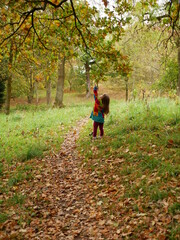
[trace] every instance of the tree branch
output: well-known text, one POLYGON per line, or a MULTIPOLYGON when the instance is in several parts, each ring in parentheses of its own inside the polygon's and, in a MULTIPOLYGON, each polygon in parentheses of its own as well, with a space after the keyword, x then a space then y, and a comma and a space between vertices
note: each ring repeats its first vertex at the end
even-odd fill
POLYGON ((36 35, 39 41, 46 50, 51 50, 49 49, 48 49, 42 41, 38 34, 34 25, 34 16, 32 12, 32 18, 31 16, 32 22, 32 28, 33 28, 36 35))
POLYGON ((72 0, 70 0, 72 9, 73 10, 73 14, 74 16, 76 29, 77 29, 81 36, 85 45, 86 51, 87 52, 89 48, 88 47, 84 37, 81 30, 78 28, 77 23, 77 19, 81 26, 82 24, 76 14, 74 6, 72 0))
POLYGON ((55 8, 57 8, 62 7, 63 3, 67 2, 69 0, 63 0, 57 5, 53 3, 52 2, 47 0, 47 2, 46 0, 47 4, 51 5, 55 8))
MULTIPOLYGON (((17 34, 17 35, 21 33, 20 30, 25 23, 30 17, 31 19, 31 24, 30 28, 28 25, 28 30, 24 35, 24 33, 21 35, 23 39, 20 44, 20 45, 25 43, 26 39, 32 30, 32 28, 34 32, 38 39, 38 40, 45 49, 50 50, 46 46, 42 39, 39 35, 35 25, 35 20, 34 22, 35 16, 35 12, 44 11, 45 11, 48 5, 54 7, 55 9, 60 8, 64 9, 62 8, 63 4, 67 3, 69 1, 67 0, 62 0, 57 4, 49 0, 26 0, 24 1, 27 6, 28 11, 22 12, 24 10, 22 9, 16 11, 18 12, 20 17, 19 21, 8 23, 4 25, 0 26, 1 27, 3 27, 9 24, 16 27, 12 32, 1 41, 0 44, 1 45, 7 40, 11 38, 13 36, 17 34), (36 4, 33 8, 31 4, 36 4)), ((71 9, 69 10, 72 12, 67 12, 67 16, 61 17, 63 18, 52 17, 46 18, 42 18, 38 15, 36 19, 39 19, 41 25, 43 25, 40 20, 41 19, 52 21, 60 21, 60 23, 65 25, 66 28, 66 24, 63 23, 66 21, 62 21, 60 20, 66 19, 72 16, 74 16, 74 20, 75 24, 74 27, 78 32, 85 46, 86 53, 90 55, 89 51, 88 50, 89 48, 87 44, 84 36, 80 26, 83 26, 78 16, 77 16, 73 1, 74 0, 70 0, 70 5, 71 9)), ((85 25, 85 27, 88 32, 88 33, 92 35, 88 28, 85 25)))
POLYGON ((24 45, 23 44, 25 41, 30 32, 33 27, 31 26, 28 30, 23 40, 20 45, 24 45))
POLYGON ((16 29, 17 30, 15 30, 7 37, 3 39, 0 43, 1 46, 6 40, 7 40, 17 33, 18 31, 24 23, 27 18, 29 17, 30 13, 27 13, 27 14, 21 23, 16 29))

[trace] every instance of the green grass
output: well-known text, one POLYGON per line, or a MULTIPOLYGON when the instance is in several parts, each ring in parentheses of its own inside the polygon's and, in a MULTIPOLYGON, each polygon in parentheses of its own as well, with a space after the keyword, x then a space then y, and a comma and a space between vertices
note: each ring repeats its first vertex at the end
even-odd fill
POLYGON ((31 172, 33 168, 34 167, 32 167, 28 165, 24 165, 26 166, 21 167, 23 166, 17 167, 16 171, 15 171, 11 173, 9 178, 8 181, 8 186, 10 187, 14 186, 23 181, 26 180, 28 181, 29 180, 32 178, 32 174, 31 172))
POLYGON ((8 205, 11 206, 17 205, 17 204, 21 206, 24 202, 26 197, 27 196, 23 196, 25 195, 15 193, 12 197, 8 199, 8 205))
MULTIPOLYGON (((64 134, 66 133, 71 126, 75 126, 77 120, 88 115, 91 109, 90 104, 82 104, 78 103, 77 105, 74 104, 61 109, 54 108, 54 109, 43 106, 37 107, 32 105, 28 106, 28 105, 15 108, 12 112, 8 117, 1 113, 0 116, 1 127, 0 138, 0 159, 4 159, 11 164, 14 160, 17 161, 25 161, 32 158, 37 157, 41 157, 45 151, 53 150, 55 151, 59 149, 62 142, 64 134)), ((1 175, 1 169, 0 172, 1 175)))
POLYGON ((0 213, 0 223, 1 223, 5 222, 8 218, 9 216, 5 213, 0 213))
MULTIPOLYGON (((131 214, 137 214, 137 211, 143 211, 153 219, 153 210, 159 208, 161 213, 166 213, 162 208, 162 202, 172 202, 168 209, 169 214, 174 215, 179 212, 179 206, 178 202, 179 190, 178 186, 180 171, 179 161, 180 151, 180 137, 179 133, 180 123, 180 108, 178 103, 169 99, 154 99, 148 103, 137 101, 128 103, 116 101, 111 101, 110 110, 110 114, 106 117, 104 126, 105 134, 104 139, 100 140, 92 141, 88 134, 92 129, 92 121, 90 121, 82 133, 79 142, 79 151, 85 156, 83 168, 90 174, 93 172, 98 174, 98 179, 89 181, 90 187, 98 184, 103 181, 103 186, 98 187, 93 190, 94 195, 94 199, 98 202, 102 200, 99 196, 102 191, 107 192, 114 186, 116 194, 110 192, 106 197, 106 201, 101 206, 105 211, 105 215, 112 215, 118 217, 118 207, 120 202, 125 202, 129 201, 133 202, 124 209, 131 214), (139 210, 139 205, 144 206, 144 210, 139 210), (113 209, 109 207, 113 201, 113 209)), ((164 228, 168 230, 167 238, 171 236, 175 236, 177 231, 177 221, 172 222, 168 224, 162 224, 164 228)), ((136 239, 138 232, 143 231, 144 227, 140 228, 136 227, 131 235, 132 239, 136 239)), ((156 230, 148 236, 156 238, 156 230)), ((145 229, 151 228, 150 226, 146 226, 145 229)))
POLYGON ((176 225, 178 226, 174 227, 173 226, 168 229, 169 232, 168 237, 169 240, 175 240, 179 239, 180 233, 180 226, 176 225))
POLYGON ((171 206, 170 206, 168 210, 170 210, 168 211, 174 215, 180 213, 180 203, 178 202, 173 203, 171 206))

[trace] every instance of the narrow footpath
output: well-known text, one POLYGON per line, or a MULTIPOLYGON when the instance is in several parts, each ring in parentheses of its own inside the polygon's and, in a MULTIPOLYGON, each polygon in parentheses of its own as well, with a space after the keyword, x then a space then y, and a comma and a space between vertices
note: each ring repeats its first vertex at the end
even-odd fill
POLYGON ((34 207, 36 214, 29 226, 22 233, 24 239, 39 239, 44 240, 48 239, 69 240, 89 240, 114 239, 112 229, 104 224, 103 217, 100 211, 98 213, 89 191, 86 181, 86 175, 81 167, 82 163, 82 160, 79 156, 76 150, 76 140, 78 139, 81 128, 87 123, 88 119, 84 119, 83 121, 78 122, 77 127, 71 129, 66 136, 61 148, 59 154, 51 158, 44 159, 44 169, 41 174, 36 176, 38 186, 42 186, 39 190, 39 200, 34 207))

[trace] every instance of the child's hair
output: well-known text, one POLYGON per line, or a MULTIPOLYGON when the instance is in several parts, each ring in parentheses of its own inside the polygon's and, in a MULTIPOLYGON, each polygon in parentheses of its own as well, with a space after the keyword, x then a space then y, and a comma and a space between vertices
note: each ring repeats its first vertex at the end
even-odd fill
POLYGON ((107 94, 103 94, 101 97, 102 102, 103 106, 104 113, 107 114, 109 113, 109 107, 110 99, 108 95, 107 94))

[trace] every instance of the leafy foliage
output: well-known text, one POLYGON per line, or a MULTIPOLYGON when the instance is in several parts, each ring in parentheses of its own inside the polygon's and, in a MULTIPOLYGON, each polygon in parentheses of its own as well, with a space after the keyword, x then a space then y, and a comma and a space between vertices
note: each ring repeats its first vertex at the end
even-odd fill
POLYGON ((178 79, 178 65, 177 61, 171 60, 169 60, 166 65, 166 68, 164 74, 158 83, 158 87, 164 91, 171 90, 175 90, 177 89, 178 79))

